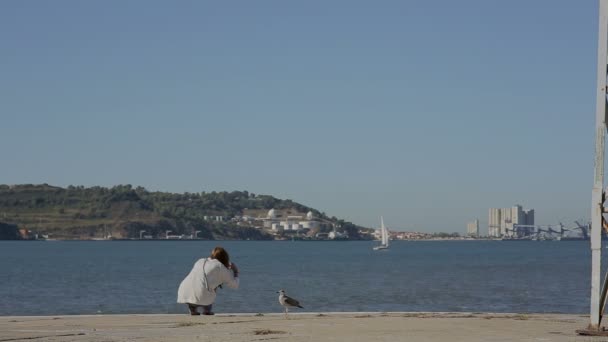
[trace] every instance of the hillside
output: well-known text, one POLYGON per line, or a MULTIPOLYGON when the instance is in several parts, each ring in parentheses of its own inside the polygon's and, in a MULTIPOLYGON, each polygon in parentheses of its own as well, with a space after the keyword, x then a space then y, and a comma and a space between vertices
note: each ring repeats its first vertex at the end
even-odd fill
POLYGON ((305 216, 310 211, 320 223, 318 229, 297 237, 312 237, 314 233, 331 231, 335 225, 351 239, 369 238, 358 232, 363 228, 333 217, 329 218, 323 213, 290 200, 282 200, 266 195, 258 195, 244 191, 176 194, 163 192, 151 192, 142 187, 133 187, 129 185, 119 185, 111 188, 74 186, 64 188, 47 185, 0 185, 0 239, 45 237, 59 239, 128 239, 144 237, 155 239, 170 237, 181 238, 195 237, 211 240, 237 239, 265 240, 286 237, 289 233, 278 233, 264 228, 262 219, 271 208, 285 215, 305 216))

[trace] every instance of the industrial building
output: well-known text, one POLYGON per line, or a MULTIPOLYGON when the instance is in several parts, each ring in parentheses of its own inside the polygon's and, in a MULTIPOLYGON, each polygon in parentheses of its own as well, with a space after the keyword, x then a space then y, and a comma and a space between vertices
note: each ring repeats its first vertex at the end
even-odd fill
POLYGON ((280 218, 276 213, 275 209, 271 209, 268 213, 266 218, 263 219, 265 228, 269 228, 275 231, 290 231, 288 230, 297 231, 303 229, 308 229, 319 228, 321 224, 318 220, 314 217, 312 212, 308 212, 305 217, 301 216, 288 216, 285 218, 280 218))
POLYGON ((510 208, 489 208, 488 231, 488 237, 502 237, 510 234, 508 233, 513 231, 513 225, 534 225, 534 209, 524 210, 521 205, 517 205, 510 208))

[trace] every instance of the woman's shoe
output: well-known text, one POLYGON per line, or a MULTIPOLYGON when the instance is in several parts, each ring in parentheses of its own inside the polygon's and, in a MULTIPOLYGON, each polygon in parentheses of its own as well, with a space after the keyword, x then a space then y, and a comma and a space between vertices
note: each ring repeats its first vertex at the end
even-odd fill
POLYGON ((189 304, 188 305, 189 310, 190 314, 191 315, 200 315, 200 314, 197 310, 197 306, 189 304))
POLYGON ((202 305, 201 308, 202 306, 203 315, 214 315, 214 313, 212 311, 212 304, 208 304, 210 305, 202 305))

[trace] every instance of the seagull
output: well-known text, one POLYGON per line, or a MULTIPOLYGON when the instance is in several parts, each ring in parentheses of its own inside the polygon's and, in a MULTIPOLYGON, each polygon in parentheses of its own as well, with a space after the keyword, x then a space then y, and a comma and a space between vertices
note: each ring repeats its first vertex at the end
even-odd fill
POLYGON ((285 317, 286 319, 288 316, 288 308, 291 307, 297 307, 302 308, 304 307, 299 304, 299 301, 286 295, 284 290, 281 290, 276 293, 279 293, 279 300, 280 304, 284 307, 285 317))

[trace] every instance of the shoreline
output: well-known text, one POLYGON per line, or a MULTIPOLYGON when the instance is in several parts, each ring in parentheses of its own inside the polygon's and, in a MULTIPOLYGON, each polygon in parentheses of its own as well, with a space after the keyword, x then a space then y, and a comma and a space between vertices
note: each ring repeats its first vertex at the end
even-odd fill
MULTIPOLYGON (((368 240, 362 239, 360 240, 338 239, 254 239, 247 240, 247 239, 214 240, 202 239, 149 239, 127 238, 99 239, 94 238, 86 239, 56 239, 0 239, 0 241, 39 242, 80 242, 84 241, 91 242, 99 242, 104 241, 108 242, 131 241, 144 241, 151 242, 166 241, 199 242, 203 241, 210 242, 266 242, 270 241, 279 242, 377 242, 380 240, 368 240)), ((591 241, 587 239, 570 238, 561 240, 548 240, 515 239, 481 238, 474 239, 460 238, 437 238, 433 239, 404 239, 390 240, 393 242, 425 242, 438 241, 442 242, 449 241, 493 241, 524 242, 529 241, 536 242, 541 242, 545 241, 552 242, 591 241)))
POLYGON ((310 313, 290 313, 287 319, 282 313, 230 313, 211 316, 193 316, 181 314, 58 315, 48 316, 0 316, 0 341, 28 341, 32 340, 65 342, 69 341, 122 342, 137 340, 152 341, 256 341, 261 340, 296 341, 326 340, 341 341, 409 340, 416 341, 526 341, 534 340, 545 341, 608 341, 608 337, 577 336, 575 330, 586 328, 589 321, 588 315, 565 314, 528 314, 506 313, 450 312, 314 312, 310 313))

